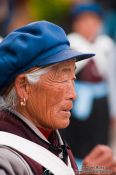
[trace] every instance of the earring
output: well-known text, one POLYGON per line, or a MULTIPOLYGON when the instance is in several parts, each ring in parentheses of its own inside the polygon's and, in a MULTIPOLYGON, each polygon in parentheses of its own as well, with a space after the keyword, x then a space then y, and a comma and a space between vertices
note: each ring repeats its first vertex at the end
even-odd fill
POLYGON ((24 97, 22 100, 21 98, 20 105, 22 106, 26 106, 26 99, 24 97))

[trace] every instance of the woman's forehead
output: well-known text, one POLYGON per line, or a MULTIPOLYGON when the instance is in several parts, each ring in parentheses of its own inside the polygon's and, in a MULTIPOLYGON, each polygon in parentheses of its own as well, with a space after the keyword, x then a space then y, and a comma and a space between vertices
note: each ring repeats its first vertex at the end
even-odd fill
POLYGON ((58 65, 53 66, 59 69, 60 70, 64 68, 64 69, 68 68, 66 69, 71 69, 75 67, 75 59, 73 60, 66 61, 56 64, 58 65))

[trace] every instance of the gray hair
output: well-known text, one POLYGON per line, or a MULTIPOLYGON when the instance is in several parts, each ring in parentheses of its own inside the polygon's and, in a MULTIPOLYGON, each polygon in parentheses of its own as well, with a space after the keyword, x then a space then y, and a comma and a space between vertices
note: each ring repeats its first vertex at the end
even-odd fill
MULTIPOLYGON (((16 93, 14 86, 10 91, 7 96, 0 96, 0 111, 4 109, 13 110, 14 110, 19 101, 19 100, 16 93)), ((43 75, 49 72, 54 65, 44 68, 40 69, 37 69, 31 72, 27 73, 25 73, 25 75, 27 79, 30 84, 36 84, 40 79, 41 75, 43 75)))

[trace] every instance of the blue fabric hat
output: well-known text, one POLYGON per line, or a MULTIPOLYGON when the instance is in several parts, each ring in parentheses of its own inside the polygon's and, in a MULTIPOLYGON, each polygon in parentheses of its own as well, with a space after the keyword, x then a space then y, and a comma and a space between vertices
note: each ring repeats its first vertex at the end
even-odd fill
POLYGON ((27 70, 33 67, 43 67, 60 62, 71 59, 75 58, 78 60, 77 61, 91 57, 95 55, 93 54, 86 54, 80 53, 71 49, 70 46, 69 42, 63 29, 56 25, 52 23, 45 21, 39 21, 41 22, 37 22, 29 24, 10 33, 3 41, 0 45, 0 92, 10 84, 11 84, 18 74, 22 73, 27 70))
POLYGON ((71 15, 71 18, 74 18, 86 12, 91 12, 97 14, 101 19, 103 16, 103 10, 99 4, 93 3, 89 4, 91 3, 85 3, 81 4, 76 4, 76 5, 72 7, 70 15, 71 15))

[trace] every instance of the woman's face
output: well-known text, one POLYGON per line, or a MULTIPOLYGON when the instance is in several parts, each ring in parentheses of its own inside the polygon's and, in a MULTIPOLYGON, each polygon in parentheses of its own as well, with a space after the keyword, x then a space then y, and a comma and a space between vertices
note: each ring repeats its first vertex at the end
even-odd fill
POLYGON ((73 26, 73 31, 80 34, 84 37, 89 41, 91 42, 95 40, 96 38, 96 37, 100 31, 102 26, 102 21, 100 17, 94 13, 90 12, 85 12, 75 19, 72 28, 73 26))
POLYGON ((29 118, 30 120, 34 122, 37 127, 40 127, 48 129, 59 129, 64 128, 68 126, 70 122, 70 115, 71 117, 70 110, 72 109, 73 105, 73 101, 76 97, 74 86, 75 73, 74 72, 75 65, 75 61, 73 60, 70 61, 66 61, 53 66, 49 72, 41 76, 40 80, 34 85, 30 85, 30 90, 28 94, 28 98, 26 103, 25 112, 25 116, 29 118))

